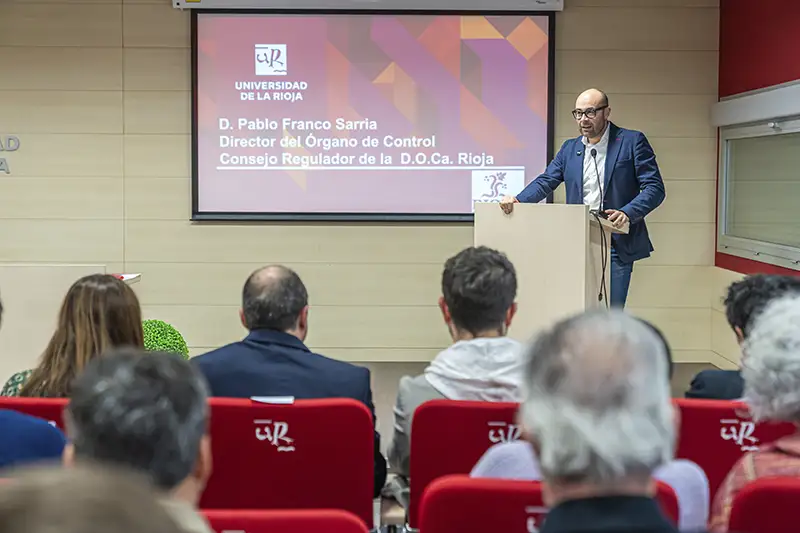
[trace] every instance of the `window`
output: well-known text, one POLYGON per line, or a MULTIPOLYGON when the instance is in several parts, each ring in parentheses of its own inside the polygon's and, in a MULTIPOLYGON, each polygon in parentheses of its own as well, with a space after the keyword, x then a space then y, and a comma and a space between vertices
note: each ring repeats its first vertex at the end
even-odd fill
POLYGON ((718 251, 800 271, 800 116, 792 119, 746 126, 723 127, 720 131, 720 193, 718 235, 718 251))

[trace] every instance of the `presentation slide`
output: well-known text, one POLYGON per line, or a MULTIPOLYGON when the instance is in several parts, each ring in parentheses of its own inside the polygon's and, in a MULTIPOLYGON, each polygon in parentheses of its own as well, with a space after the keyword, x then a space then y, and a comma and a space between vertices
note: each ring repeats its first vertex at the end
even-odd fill
POLYGON ((550 16, 407 15, 395 14, 238 14, 197 13, 194 32, 196 61, 194 127, 193 218, 357 218, 469 218, 475 201, 495 202, 507 194, 516 194, 546 167, 548 155, 550 92, 550 16))

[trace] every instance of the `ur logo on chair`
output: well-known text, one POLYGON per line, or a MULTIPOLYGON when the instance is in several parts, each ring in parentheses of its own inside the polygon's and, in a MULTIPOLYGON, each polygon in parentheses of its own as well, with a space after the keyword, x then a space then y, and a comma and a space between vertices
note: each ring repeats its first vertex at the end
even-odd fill
POLYGON ((288 423, 280 421, 264 420, 255 419, 254 424, 256 425, 255 434, 256 438, 261 441, 267 441, 278 449, 279 452, 288 452, 295 451, 294 440, 287 436, 289 428, 288 423))

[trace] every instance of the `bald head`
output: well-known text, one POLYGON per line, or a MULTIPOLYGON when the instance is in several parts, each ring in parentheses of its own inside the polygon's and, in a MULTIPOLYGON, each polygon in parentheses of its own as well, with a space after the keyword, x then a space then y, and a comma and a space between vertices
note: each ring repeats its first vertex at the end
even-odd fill
POLYGON ((585 91, 579 95, 576 101, 575 107, 572 113, 577 123, 580 134, 594 144, 600 141, 607 128, 610 114, 609 100, 607 95, 602 91, 593 88, 585 91))
POLYGON ((287 332, 296 328, 303 312, 308 305, 308 298, 307 291, 302 281, 296 273, 290 269, 281 265, 270 265, 254 271, 247 280, 243 288, 242 311, 244 325, 250 330, 267 329, 287 332))
POLYGON ((576 100, 576 108, 580 109, 584 108, 605 106, 609 105, 608 95, 599 89, 591 88, 581 93, 576 100))

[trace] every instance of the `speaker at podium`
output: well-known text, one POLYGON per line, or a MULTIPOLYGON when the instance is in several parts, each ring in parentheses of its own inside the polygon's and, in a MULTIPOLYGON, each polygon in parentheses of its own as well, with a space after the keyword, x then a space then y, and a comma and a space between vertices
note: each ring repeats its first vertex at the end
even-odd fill
POLYGON ((609 299, 611 237, 613 233, 627 234, 630 227, 615 228, 611 222, 589 211, 589 205, 579 205, 535 203, 517 203, 511 214, 505 214, 497 203, 476 202, 474 206, 474 244, 487 246, 506 254, 515 267, 518 281, 517 301, 518 311, 509 330, 509 336, 523 342, 529 341, 535 333, 568 316, 599 306, 606 306, 609 299))

